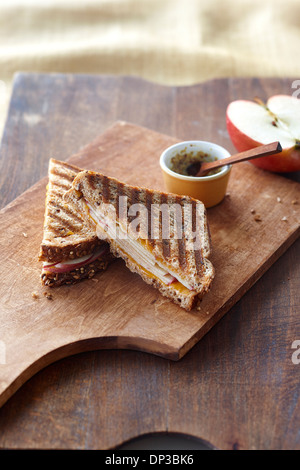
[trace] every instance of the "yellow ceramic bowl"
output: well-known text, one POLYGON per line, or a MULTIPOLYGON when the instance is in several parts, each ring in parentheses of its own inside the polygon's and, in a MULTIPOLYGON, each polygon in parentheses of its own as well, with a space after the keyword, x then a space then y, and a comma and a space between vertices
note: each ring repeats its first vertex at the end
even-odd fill
POLYGON ((170 169, 171 165, 171 159, 179 153, 194 154, 202 151, 214 160, 229 157, 230 153, 224 148, 214 143, 203 141, 184 141, 167 148, 161 155, 160 160, 160 164, 163 174, 164 181, 167 191, 177 194, 190 196, 203 202, 207 208, 214 206, 221 202, 225 196, 231 169, 231 166, 225 166, 216 173, 211 175, 200 177, 187 176, 179 174, 170 169))

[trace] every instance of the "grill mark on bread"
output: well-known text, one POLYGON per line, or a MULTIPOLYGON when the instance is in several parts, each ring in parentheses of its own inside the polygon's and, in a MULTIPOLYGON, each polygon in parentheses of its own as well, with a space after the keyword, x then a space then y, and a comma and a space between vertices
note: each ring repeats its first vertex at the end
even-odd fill
MULTIPOLYGON (((99 183, 99 179, 96 174, 92 173, 94 172, 86 171, 87 179, 90 186, 92 190, 97 192, 97 183, 99 183)), ((80 188, 79 189, 80 191, 80 188)))
POLYGON ((49 211, 49 215, 52 217, 58 217, 58 212, 60 215, 60 217, 62 221, 63 221, 67 220, 64 218, 68 217, 72 218, 75 222, 78 222, 81 226, 83 223, 83 219, 70 209, 69 206, 64 206, 60 204, 57 200, 53 200, 49 199, 48 202, 49 211), (53 208, 53 211, 50 210, 50 207, 53 208))
MULTIPOLYGON (((133 187, 130 191, 127 203, 127 209, 129 212, 129 208, 136 204, 142 204, 140 198, 140 192, 137 188, 133 187)), ((128 222, 130 223, 134 220, 138 218, 140 220, 143 215, 139 209, 139 207, 137 207, 135 212, 130 215, 128 212, 128 222)), ((141 225, 139 224, 135 227, 136 233, 139 233, 141 229, 141 225)))
POLYGON ((140 197, 140 192, 138 188, 133 187, 130 192, 130 204, 137 204, 141 202, 140 197))
MULTIPOLYGON (((159 233, 159 238, 158 242, 160 242, 161 239, 162 241, 163 233, 163 215, 162 210, 159 210, 159 217, 158 221, 159 233)), ((158 199, 156 198, 154 199, 156 199, 154 203, 158 205, 158 207, 162 208, 162 204, 167 201, 165 200, 163 195, 160 195, 158 199)))
MULTIPOLYGON (((204 265, 202 253, 203 251, 201 246, 199 249, 195 249, 193 252, 194 256, 196 270, 198 275, 200 275, 203 273, 203 269, 204 265)), ((192 229, 194 236, 194 241, 195 241, 197 226, 196 222, 197 208, 197 202, 194 200, 192 200, 192 229)), ((200 241, 199 239, 198 244, 200 241)))
POLYGON ((106 203, 110 200, 110 188, 108 178, 107 176, 103 175, 102 182, 102 198, 105 204, 106 203))
POLYGON ((154 240, 151 237, 151 211, 152 213, 151 207, 153 203, 153 195, 151 190, 146 189, 145 205, 146 205, 148 219, 147 223, 147 227, 148 243, 153 247, 155 243, 154 244, 154 240))
MULTIPOLYGON (((187 267, 188 262, 188 258, 186 255, 186 245, 184 231, 184 214, 183 205, 184 201, 181 196, 176 196, 176 210, 179 205, 181 208, 181 227, 177 227, 181 229, 180 234, 176 233, 177 238, 178 252, 178 257, 179 265, 182 269, 186 269, 187 267)), ((177 218, 178 214, 176 214, 176 221, 178 225, 178 221, 177 218)))
POLYGON ((177 241, 178 247, 178 259, 180 268, 184 270, 187 266, 186 248, 185 241, 184 239, 180 238, 179 237, 177 241))
POLYGON ((116 202, 115 200, 116 206, 116 214, 117 218, 120 218, 120 197, 124 196, 124 185, 122 182, 118 182, 117 184, 116 197, 116 202))
POLYGON ((202 250, 200 249, 196 250, 194 250, 195 263, 198 276, 199 274, 200 276, 203 272, 204 265, 203 263, 202 250))
POLYGON ((133 196, 133 188, 129 188, 129 191, 128 189, 126 193, 127 201, 127 209, 126 207, 127 211, 128 211, 128 210, 132 204, 133 196))
POLYGON ((71 187, 70 184, 66 183, 65 185, 63 182, 51 182, 51 187, 52 185, 51 192, 55 192, 56 195, 60 197, 61 197, 61 192, 59 192, 59 190, 68 191, 70 188, 71 187))
POLYGON ((51 180, 52 184, 56 184, 56 181, 53 181, 51 178, 52 174, 54 177, 58 177, 68 181, 70 184, 68 185, 69 189, 73 181, 76 176, 76 172, 72 175, 69 174, 63 171, 61 171, 61 169, 56 168, 52 168, 49 175, 50 177, 50 182, 51 180))
POLYGON ((196 231, 196 202, 192 200, 191 202, 192 206, 192 215, 191 213, 192 219, 192 230, 194 234, 196 231))
MULTIPOLYGON (((64 171, 67 169, 75 174, 80 173, 78 172, 83 171, 78 167, 76 166, 66 162, 62 162, 58 160, 52 159, 51 159, 53 163, 54 163, 56 168, 61 168, 63 172, 64 171)), ((52 164, 51 168, 51 172, 54 167, 52 164)))
MULTIPOLYGON (((170 240, 166 239, 162 239, 162 247, 163 255, 166 259, 170 258, 171 250, 170 244, 170 240)), ((162 194, 161 197, 161 204, 168 204, 168 195, 166 194, 162 194)), ((160 210, 160 222, 161 226, 160 230, 162 230, 162 214, 160 210)), ((170 221, 169 219, 168 224, 170 221)))
MULTIPOLYGON (((55 213, 51 214, 51 219, 56 221, 57 222, 61 225, 61 228, 66 228, 72 232, 75 233, 79 231, 81 227, 77 227, 79 226, 72 223, 72 222, 67 220, 59 214, 55 213)), ((48 224, 47 223, 48 229, 51 227, 51 231, 60 235, 61 235, 61 231, 53 224, 52 223, 48 224)), ((80 224, 82 224, 82 222, 80 219, 80 224)))

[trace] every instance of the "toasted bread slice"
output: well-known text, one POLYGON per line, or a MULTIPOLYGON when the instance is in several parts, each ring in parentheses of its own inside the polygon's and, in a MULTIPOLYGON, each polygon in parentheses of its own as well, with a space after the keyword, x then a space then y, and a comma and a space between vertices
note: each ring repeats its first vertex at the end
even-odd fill
POLYGON ((139 274, 148 284, 152 284, 164 295, 187 310, 196 307, 210 287, 214 274, 214 268, 208 258, 211 250, 210 236, 205 207, 201 202, 186 196, 181 196, 129 185, 99 173, 83 170, 74 180, 71 189, 65 193, 64 199, 73 205, 87 222, 93 224, 99 238, 109 242, 111 252, 117 257, 122 257, 130 270, 139 274))
POLYGON ((51 287, 67 283, 72 283, 95 274, 100 269, 105 269, 111 256, 108 245, 98 238, 93 227, 88 221, 84 221, 73 206, 66 203, 63 199, 64 193, 71 188, 72 182, 81 169, 73 165, 52 158, 49 162, 48 175, 49 179, 47 187, 44 222, 43 238, 40 247, 39 260, 44 262, 41 278, 43 284, 51 287), (95 253, 100 257, 91 256, 95 253), (93 264, 87 262, 93 260, 93 264))

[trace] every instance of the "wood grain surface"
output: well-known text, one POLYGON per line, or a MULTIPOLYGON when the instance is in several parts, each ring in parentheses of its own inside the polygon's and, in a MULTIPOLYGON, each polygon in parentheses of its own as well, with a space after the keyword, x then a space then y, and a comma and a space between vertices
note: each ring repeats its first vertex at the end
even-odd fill
MULTIPOLYGON (((211 259, 216 273, 212 287, 201 303, 200 311, 187 312, 160 295, 158 291, 144 283, 140 277, 129 272, 120 260, 92 279, 73 286, 65 286, 55 289, 44 288, 40 282, 41 265, 37 260, 42 234, 47 178, 36 184, 0 211, 0 254, 3 272, 7 273, 1 285, 0 337, 5 347, 6 359, 0 370, 0 401, 1 405, 15 392, 17 388, 41 368, 68 355, 92 349, 133 349, 153 353, 169 359, 179 359, 216 324, 253 284, 298 237, 300 222, 300 189, 299 184, 244 163, 233 168, 226 198, 222 203, 207 211, 213 247, 211 259)), ((156 189, 164 189, 159 164, 159 156, 164 149, 175 142, 174 138, 123 121, 115 124, 69 160, 81 168, 97 170, 131 184, 156 189)))
MULTIPOLYGON (((66 358, 36 373, 0 410, 1 446, 5 448, 111 448, 133 437, 150 432, 181 432, 201 438, 219 448, 300 448, 297 435, 299 370, 292 360, 292 344, 299 336, 299 322, 296 315, 299 304, 299 243, 297 241, 220 322, 178 363, 140 352, 130 351, 92 351, 66 358)), ((236 97, 251 98, 257 95, 264 98, 276 93, 289 93, 291 79, 218 80, 191 87, 163 87, 131 77, 108 77, 20 74, 16 76, 10 109, 1 148, 1 203, 3 207, 46 174, 49 156, 65 160, 121 118, 182 139, 198 138, 215 141, 233 151, 226 132, 224 113, 227 103, 236 97)), ((288 191, 271 211, 264 212, 260 229, 265 235, 266 223, 279 208, 290 210, 292 193, 288 191)), ((252 256, 264 258, 263 252, 283 228, 275 224, 269 242, 254 245, 252 256)), ((286 175, 283 187, 296 188, 290 179, 298 179, 298 175, 286 175)), ((15 346, 25 362, 27 342, 15 346)), ((25 319, 28 314, 20 298, 20 309, 14 320, 18 324, 21 310, 25 319)), ((275 252, 272 263, 288 246, 281 243, 275 252)), ((294 209, 285 227, 287 238, 292 243, 289 231, 294 209)), ((47 342, 51 336, 45 331, 41 340, 47 342)), ((35 206, 34 202, 26 217, 31 218, 35 206)), ((242 286, 245 266, 243 262, 240 277, 242 286)), ((125 172, 120 159, 117 171, 125 172)), ((67 331, 72 332, 75 323, 70 322, 67 331)), ((259 183, 254 201, 259 201, 259 183)), ((41 311, 36 318, 37 325, 43 315, 41 311)), ((46 356, 44 366, 54 359, 46 356)), ((264 186, 266 204, 270 202, 264 186)), ((64 355, 76 352, 70 348, 64 355)), ((18 221, 21 228, 26 219, 18 221)), ((111 163, 107 154, 107 169, 111 163)), ((7 293, 6 306, 11 301, 7 293)), ((30 331, 25 332, 30 341, 30 331)))

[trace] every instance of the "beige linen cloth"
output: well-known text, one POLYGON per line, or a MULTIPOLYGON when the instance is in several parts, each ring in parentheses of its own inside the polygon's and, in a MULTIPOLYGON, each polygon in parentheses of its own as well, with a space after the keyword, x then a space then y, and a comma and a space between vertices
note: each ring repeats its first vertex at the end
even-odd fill
POLYGON ((3 129, 14 72, 18 71, 102 74, 123 74, 139 76, 152 81, 168 85, 187 85, 204 81, 212 78, 234 76, 281 76, 300 77, 299 47, 300 43, 300 0, 82 0, 0 0, 0 137, 3 129))

